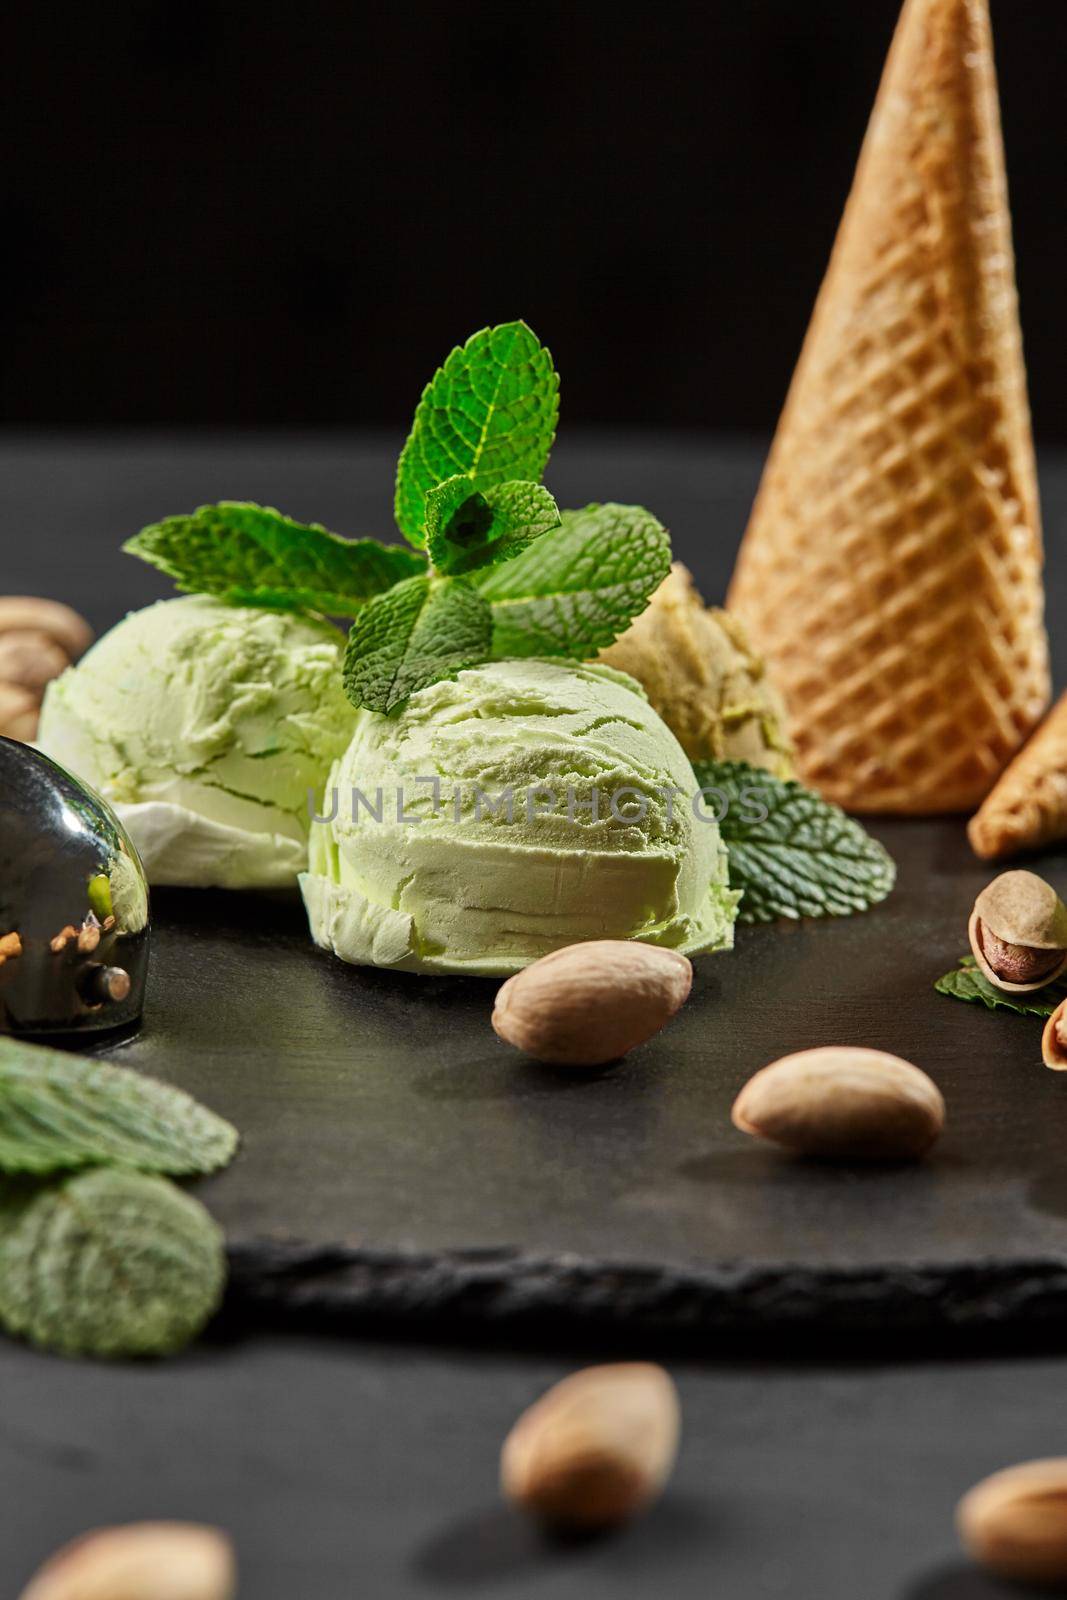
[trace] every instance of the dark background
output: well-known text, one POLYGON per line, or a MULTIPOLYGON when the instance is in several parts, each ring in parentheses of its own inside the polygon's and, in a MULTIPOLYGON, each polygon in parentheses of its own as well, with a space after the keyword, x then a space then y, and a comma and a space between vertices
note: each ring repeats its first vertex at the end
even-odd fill
MULTIPOLYGON (((3 102, 10 125, 0 186, 0 419, 28 424, 401 424, 447 348, 480 325, 523 314, 552 347, 564 376, 565 420, 769 430, 775 422, 832 240, 898 9, 898 0, 664 0, 645 8, 578 0, 361 6, 353 0, 218 6, 202 0, 105 0, 104 6, 22 7, 18 24, 8 20, 3 102)), ((1060 373, 1067 336, 1063 117, 1067 19, 1065 0, 993 0, 1038 434, 1067 438, 1060 373)))

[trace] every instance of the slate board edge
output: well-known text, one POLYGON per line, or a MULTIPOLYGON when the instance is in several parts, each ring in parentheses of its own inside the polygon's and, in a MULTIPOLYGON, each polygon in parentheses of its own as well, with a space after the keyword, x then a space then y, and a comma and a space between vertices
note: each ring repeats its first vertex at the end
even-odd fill
POLYGON ((360 1331, 387 1323, 417 1337, 478 1328, 490 1337, 536 1336, 658 1336, 699 1347, 710 1342, 789 1337, 831 1343, 853 1335, 899 1337, 913 1346, 936 1345, 968 1335, 1006 1337, 1067 1329, 1067 1257, 830 1269, 791 1264, 754 1266, 728 1262, 708 1267, 540 1257, 506 1249, 407 1254, 340 1244, 326 1247, 262 1239, 231 1245, 226 1323, 247 1333, 280 1323, 306 1331, 360 1331))

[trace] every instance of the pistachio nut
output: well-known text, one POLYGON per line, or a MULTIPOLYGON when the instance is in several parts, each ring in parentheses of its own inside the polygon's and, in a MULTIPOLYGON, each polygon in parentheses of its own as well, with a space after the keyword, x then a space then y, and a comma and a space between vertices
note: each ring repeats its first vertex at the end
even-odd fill
POLYGON ((0 601, 0 635, 27 630, 48 635, 59 646, 70 660, 75 660, 87 650, 93 641, 93 631, 87 621, 70 607, 60 602, 44 598, 20 596, 1 596, 0 601))
POLYGON ((229 1538, 216 1528, 186 1523, 147 1522, 94 1530, 63 1548, 40 1569, 21 1595, 21 1600, 232 1600, 236 1584, 234 1556, 229 1538))
POLYGON ((39 696, 43 693, 48 684, 62 673, 70 664, 70 657, 51 635, 41 630, 21 629, 0 633, 0 681, 22 687, 39 696))
POLYGON ((31 691, 20 686, 0 681, 0 736, 26 742, 36 738, 39 716, 39 697, 31 691))
POLYGON ((1011 1582, 1057 1586, 1067 1582, 1067 1458, 1030 1461, 996 1473, 979 1483, 961 1500, 957 1512, 957 1525, 963 1545, 975 1560, 991 1572, 1011 1582))
POLYGON ((975 960, 987 980, 1006 992, 1028 992, 1044 987, 1067 968, 1067 907, 1049 884, 1032 872, 1017 870, 1000 875, 981 892, 977 899, 967 929, 975 960))
POLYGON ((605 1528, 622 1522, 658 1496, 671 1472, 678 1447, 680 1412, 676 1388, 664 1369, 651 1363, 621 1363, 584 1369, 559 1382, 517 1420, 504 1445, 501 1460, 501 1481, 504 1492, 514 1503, 552 1525, 577 1529, 605 1528))
POLYGON ((506 981, 497 994, 491 1023, 499 1038, 545 1063, 576 1066, 596 1066, 615 1061, 662 1029, 684 1003, 691 989, 693 971, 690 960, 673 950, 633 941, 603 940, 575 944, 549 953, 506 981))
POLYGON ((1048 1019, 1043 1032, 1042 1049, 1044 1064, 1051 1069, 1059 1071, 1067 1071, 1067 1000, 1064 1000, 1048 1019))
POLYGON ((792 1054, 762 1069, 744 1086, 733 1107, 732 1120, 741 1131, 773 1141, 798 1154, 841 1160, 905 1160, 920 1157, 936 1139, 944 1125, 945 1105, 937 1086, 919 1068, 891 1054, 871 1049, 848 1047, 825 1047, 792 1054))

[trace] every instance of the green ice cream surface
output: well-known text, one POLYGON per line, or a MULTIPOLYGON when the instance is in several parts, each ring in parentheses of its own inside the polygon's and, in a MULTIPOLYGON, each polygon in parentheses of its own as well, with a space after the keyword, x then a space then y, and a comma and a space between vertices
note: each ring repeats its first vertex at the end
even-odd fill
POLYGON ((737 897, 727 886, 726 856, 713 818, 696 819, 690 802, 697 787, 689 760, 634 680, 606 666, 528 659, 486 663, 416 693, 397 717, 360 711, 352 741, 329 775, 321 816, 311 831, 309 872, 300 879, 315 941, 350 962, 425 972, 510 973, 563 944, 589 939, 640 939, 691 954, 730 947, 737 897), (600 791, 599 816, 593 817, 592 790, 600 791), (510 821, 503 799, 514 796, 510 821), (622 820, 609 807, 614 795, 622 820))
POLYGON ((252 887, 293 882, 306 857, 310 794, 319 793, 326 774, 349 740, 356 715, 343 693, 340 670, 343 636, 327 623, 287 613, 227 605, 198 595, 158 603, 128 616, 47 689, 38 741, 44 751, 97 789, 126 821, 153 881, 252 887))

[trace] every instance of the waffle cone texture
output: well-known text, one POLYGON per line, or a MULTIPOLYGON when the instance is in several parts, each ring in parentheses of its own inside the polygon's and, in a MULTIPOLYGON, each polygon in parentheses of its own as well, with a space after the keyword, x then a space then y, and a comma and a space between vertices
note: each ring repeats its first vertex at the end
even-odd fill
POLYGON ((999 859, 1067 839, 1067 695, 1063 695, 1037 733, 1008 768, 969 825, 968 832, 973 849, 983 859, 999 859))
POLYGON ((1040 516, 1018 307, 988 0, 906 0, 834 251, 747 530, 729 596, 786 698, 801 777, 851 811, 929 814, 974 809, 1043 715, 1050 697, 1040 516))

